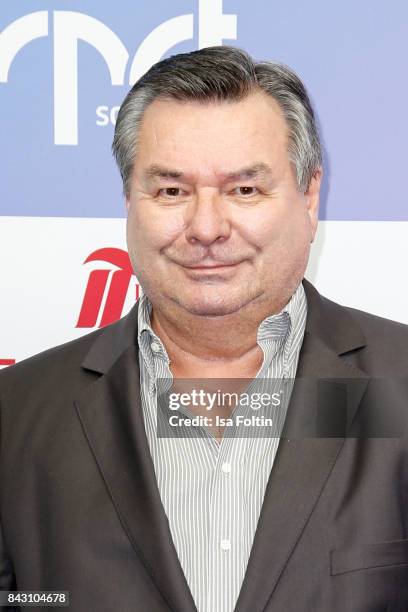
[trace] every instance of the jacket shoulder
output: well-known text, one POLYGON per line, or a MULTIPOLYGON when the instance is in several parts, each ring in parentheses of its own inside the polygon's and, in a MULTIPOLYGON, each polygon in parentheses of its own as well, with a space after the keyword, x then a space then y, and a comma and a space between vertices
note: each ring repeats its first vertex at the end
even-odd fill
POLYGON ((309 333, 317 335, 339 355, 343 356, 363 371, 373 376, 400 377, 406 377, 408 369, 408 325, 349 306, 341 304, 321 294, 308 280, 304 278, 303 282, 308 304, 308 313, 306 325, 306 329, 309 333))
POLYGON ((337 304, 337 306, 344 309, 352 320, 359 326, 366 340, 366 345, 364 351, 365 358, 373 365, 381 365, 387 372, 396 376, 406 376, 408 371, 408 325, 397 321, 380 316, 348 306, 341 306, 337 304))
POLYGON ((79 367, 92 347, 99 339, 105 336, 115 336, 123 326, 123 318, 114 323, 85 334, 80 337, 42 351, 0 371, 0 395, 6 394, 10 391, 15 391, 19 389, 33 386, 37 387, 44 384, 55 385, 59 381, 69 384, 77 379, 89 380, 89 373, 79 367))
POLYGON ((374 334, 378 336, 389 337, 389 335, 402 338, 406 342, 408 338, 408 324, 407 324, 383 317, 364 311, 352 307, 344 306, 350 315, 360 324, 367 334, 371 335, 374 334))

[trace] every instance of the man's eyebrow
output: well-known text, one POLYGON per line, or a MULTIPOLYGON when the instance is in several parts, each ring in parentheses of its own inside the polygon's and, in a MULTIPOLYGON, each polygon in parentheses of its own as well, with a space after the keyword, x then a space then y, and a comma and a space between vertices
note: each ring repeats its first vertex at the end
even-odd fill
MULTIPOLYGON (((260 178, 270 178, 273 174, 271 167, 267 164, 263 162, 259 162, 246 167, 244 167, 237 170, 226 173, 220 173, 221 178, 226 181, 231 181, 260 178)), ((179 179, 187 176, 179 170, 165 167, 155 164, 151 164, 144 172, 146 179, 151 180, 158 178, 171 179, 179 179)))
POLYGON ((180 178, 184 175, 182 172, 178 170, 163 167, 156 164, 151 164, 144 172, 146 179, 165 178, 169 178, 173 179, 180 178))
POLYGON ((245 179, 264 178, 269 178, 273 175, 272 168, 267 164, 263 162, 259 162, 247 167, 242 168, 236 171, 231 172, 226 174, 225 178, 232 181, 245 179))

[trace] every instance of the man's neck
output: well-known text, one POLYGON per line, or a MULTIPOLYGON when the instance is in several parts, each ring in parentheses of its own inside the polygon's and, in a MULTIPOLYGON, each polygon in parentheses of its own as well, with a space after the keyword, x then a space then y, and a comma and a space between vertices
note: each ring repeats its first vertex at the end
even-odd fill
POLYGON ((178 308, 162 310, 153 306, 151 321, 152 328, 162 341, 170 358, 173 376, 188 378, 199 377, 211 377, 226 378, 245 377, 252 378, 256 375, 263 362, 263 353, 257 342, 257 332, 261 321, 275 311, 279 312, 284 304, 275 309, 267 306, 246 309, 246 311, 218 317, 204 317, 177 312, 178 308))

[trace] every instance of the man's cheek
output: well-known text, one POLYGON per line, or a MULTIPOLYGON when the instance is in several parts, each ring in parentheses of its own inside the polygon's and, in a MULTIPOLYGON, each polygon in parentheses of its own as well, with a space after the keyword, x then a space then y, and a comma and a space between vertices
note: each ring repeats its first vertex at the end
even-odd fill
POLYGON ((184 242, 183 236, 184 232, 183 224, 176 219, 167 218, 164 223, 154 225, 151 230, 150 235, 151 244, 156 248, 162 249, 168 247, 179 248, 184 242))

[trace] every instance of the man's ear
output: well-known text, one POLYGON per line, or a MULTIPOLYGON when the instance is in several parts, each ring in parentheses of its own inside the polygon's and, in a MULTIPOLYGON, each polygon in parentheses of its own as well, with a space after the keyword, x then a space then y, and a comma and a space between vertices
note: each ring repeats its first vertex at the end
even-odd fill
POLYGON ((129 196, 125 196, 125 202, 127 213, 129 213, 130 201, 129 196))
POLYGON ((312 233, 311 242, 313 242, 316 233, 318 222, 319 203, 321 183, 322 183, 323 171, 320 166, 313 175, 311 179, 307 190, 304 194, 306 201, 307 210, 310 218, 311 227, 312 233))

